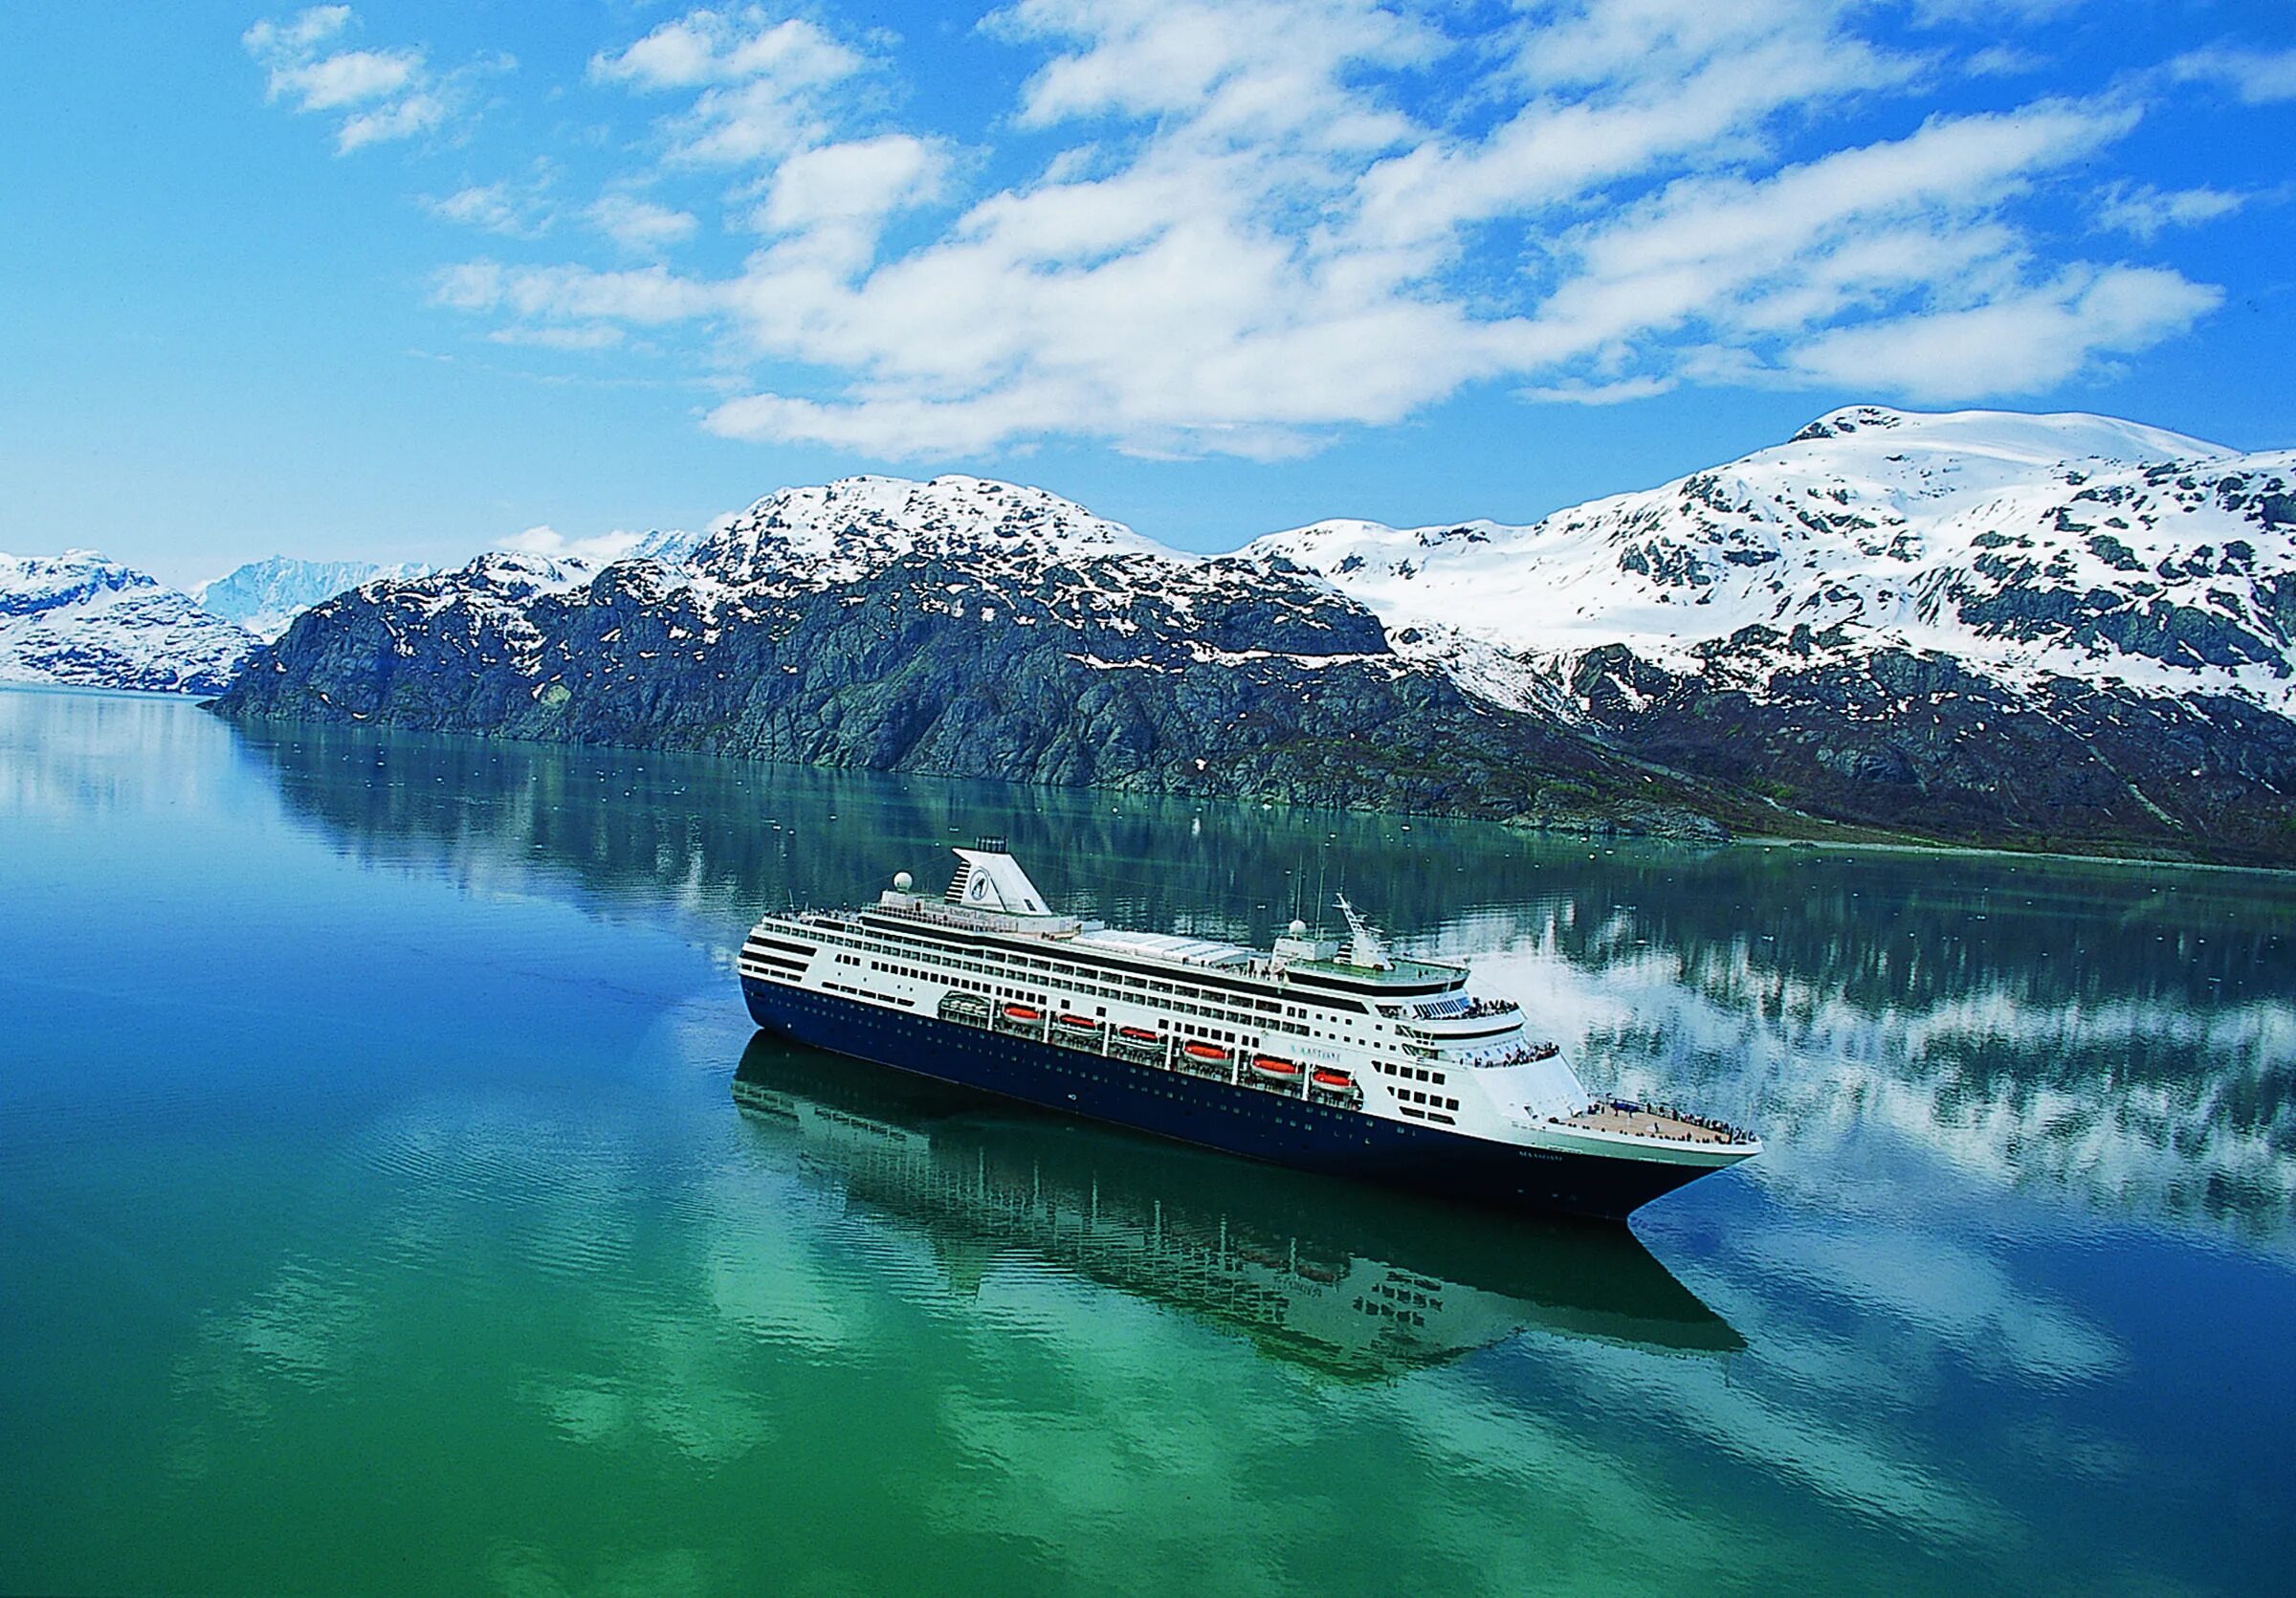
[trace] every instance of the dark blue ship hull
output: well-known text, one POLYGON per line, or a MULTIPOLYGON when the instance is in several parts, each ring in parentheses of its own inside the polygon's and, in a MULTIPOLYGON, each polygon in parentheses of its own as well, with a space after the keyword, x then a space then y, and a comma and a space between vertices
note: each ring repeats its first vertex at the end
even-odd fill
POLYGON ((1486 1205, 1621 1220, 1642 1205, 1707 1173, 1703 1167, 1515 1147, 1091 1053, 746 977, 741 988, 758 1026, 808 1045, 1004 1097, 1257 1160, 1486 1205))

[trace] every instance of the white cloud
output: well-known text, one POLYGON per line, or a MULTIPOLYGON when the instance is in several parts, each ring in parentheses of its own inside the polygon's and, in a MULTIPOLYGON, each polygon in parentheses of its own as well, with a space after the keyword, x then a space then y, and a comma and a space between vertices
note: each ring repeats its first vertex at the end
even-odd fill
POLYGON ((794 156, 780 166, 760 216, 762 226, 778 231, 802 231, 821 225, 877 218, 936 196, 946 166, 945 156, 927 142, 905 134, 890 134, 865 140, 823 146, 794 156))
POLYGON ((860 67, 860 57, 813 23, 801 18, 776 19, 758 7, 733 11, 695 11, 663 25, 618 54, 603 52, 591 58, 590 73, 601 81, 624 81, 651 91, 767 78, 785 82, 825 82, 850 75, 860 67))
POLYGON ((2113 185, 2102 197, 2097 213, 2098 224, 2149 241, 2169 228, 2196 226, 2236 212, 2257 196, 2205 187, 2167 191, 2152 186, 2122 184, 2113 185))
POLYGON ((404 96, 379 107, 348 117, 338 129, 337 142, 339 153, 346 153, 370 144, 408 138, 440 126, 448 117, 447 101, 436 94, 423 92, 404 96))
POLYGON ((504 549, 541 555, 559 560, 570 559, 607 564, 634 552, 645 535, 619 529, 583 539, 570 539, 546 523, 528 528, 504 540, 504 549))
POLYGON ((608 193, 588 207, 585 214, 592 224, 622 247, 638 254, 650 254, 691 237, 699 226, 694 214, 623 193, 608 193))
POLYGON ((587 351, 617 347, 625 342, 626 336, 622 328, 608 323, 585 323, 572 325, 513 326, 496 329, 487 335, 490 342, 507 345, 525 345, 567 351, 587 351))
POLYGON ((1297 129, 1321 121, 1324 136, 1343 144, 1382 141, 1402 126, 1363 106, 1340 103, 1329 91, 1338 63, 1407 66, 1427 61, 1444 48, 1440 34, 1383 9, 1342 0, 1022 0, 993 19, 993 25, 1014 38, 1062 41, 1070 45, 1029 79, 1022 91, 1022 122, 1041 126, 1111 113, 1133 117, 1183 113, 1212 130, 1297 129), (1319 120, 1328 109, 1342 115, 1319 120))
POLYGON ((298 111, 332 110, 400 93, 422 69, 422 53, 409 50, 385 51, 349 51, 301 63, 275 66, 270 73, 270 93, 275 97, 295 97, 298 111))
POLYGON ((442 219, 510 237, 534 238, 548 231, 555 218, 547 193, 552 182, 550 168, 544 164, 532 183, 515 183, 505 180, 483 185, 470 185, 443 197, 426 197, 424 208, 442 219))
POLYGON ((258 21, 242 34, 243 48, 267 72, 267 98, 290 102, 297 113, 337 115, 337 152, 345 154, 371 144, 408 138, 441 127, 452 114, 450 86, 430 69, 424 50, 413 48, 327 51, 323 48, 356 23, 355 13, 345 5, 307 9, 285 22, 258 21))
POLYGON ((786 272, 806 261, 844 273, 865 268, 875 255, 883 227, 895 214, 937 199, 950 166, 946 153, 935 144, 908 134, 885 134, 872 138, 817 146, 782 161, 767 187, 763 201, 749 217, 751 227, 779 237, 775 257, 786 272))
POLYGON ((659 265, 634 270, 603 272, 577 266, 510 268, 488 259, 459 264, 439 274, 433 284, 432 301, 451 308, 475 312, 504 311, 523 319, 556 322, 615 322, 658 325, 708 315, 723 302, 723 291, 675 277, 659 265))
POLYGON ((756 7, 735 11, 695 11, 664 24, 620 53, 602 52, 590 59, 591 78, 646 91, 702 89, 675 126, 675 148, 683 158, 701 163, 744 164, 799 150, 826 136, 830 119, 827 93, 867 68, 866 58, 814 23, 801 18, 777 19, 756 7))
POLYGON ((2045 57, 2034 52, 2008 45, 1993 45, 1976 50, 1963 62, 1962 71, 1974 78, 2004 78, 2031 75, 2044 70, 2048 63, 2045 57))
MULTIPOLYGON (((1617 404, 1684 384, 1848 382, 1877 394, 1969 399, 2031 389, 2176 334, 2215 303, 2216 291, 2169 271, 2066 259, 2041 230, 2039 197, 2083 184, 2140 114, 2132 100, 2052 100, 1913 123, 1907 101, 1952 55, 1873 43, 1870 8, 1833 0, 1530 0, 1501 31, 1452 38, 1448 12, 1343 0, 1019 0, 985 25, 996 37, 1042 55, 985 135, 1032 150, 1034 171, 964 192, 994 161, 930 129, 895 126, 857 81, 878 63, 814 23, 752 10, 694 11, 591 62, 593 79, 670 98, 657 126, 662 166, 633 183, 690 180, 695 163, 757 165, 725 197, 726 221, 765 235, 748 260, 723 276, 470 261, 440 276, 433 297, 529 342, 594 343, 606 327, 645 326, 719 373, 761 373, 710 413, 706 426, 729 436, 816 443, 898 460, 969 454, 1061 435, 1099 438, 1138 454, 1290 455, 1319 446, 1336 428, 1391 423, 1482 381, 1540 400, 1617 404), (945 222, 893 230, 892 217, 954 199, 945 222)), ((656 250, 698 231, 698 216, 626 197, 590 217, 627 248, 656 250)), ((2156 202, 2186 213, 2208 203, 2190 190, 2156 202)))
POLYGON ((253 24, 242 35, 242 45, 260 59, 275 55, 292 58, 306 58, 316 46, 343 30, 352 21, 352 9, 346 5, 326 5, 308 8, 284 23, 265 20, 253 24))
POLYGON ((1917 19, 1928 24, 1964 23, 1995 28, 2004 22, 2030 23, 2051 19, 2078 7, 2084 0, 1915 0, 1914 9, 1917 19))
POLYGON ((1835 330, 1806 344, 1794 356, 1799 370, 1829 384, 1867 389, 1879 379, 1916 400, 1944 400, 1974 393, 2028 393, 2063 381, 2097 356, 2142 349, 2182 330, 2221 301, 2221 292, 2160 269, 2116 267, 2098 273, 2068 271, 2052 282, 1958 309, 1921 311, 1886 322, 1835 330))
POLYGON ((1549 299, 1538 319, 1557 350, 1595 349, 1610 342, 1699 320, 1728 324, 1775 325, 1764 300, 1830 281, 1838 292, 1820 295, 1800 316, 1806 322, 1834 314, 1852 286, 1902 291, 1964 278, 1978 259, 2014 255, 2015 238, 1981 219, 2042 173, 2070 163, 2128 130, 2130 112, 2054 103, 2009 115, 1933 119, 1908 138, 1843 150, 1758 181, 1737 176, 1684 179, 1615 221, 1593 225, 1576 244, 1577 273, 1549 299), (1980 252, 1930 246, 1974 226, 1980 252), (1887 249, 1874 250, 1870 240, 1891 233, 1887 249))
POLYGON ((2219 45, 2179 55, 2168 64, 2169 78, 2179 82, 2213 82, 2229 88, 2241 102, 2254 105, 2296 100, 2296 50, 2269 52, 2219 45))
POLYGON ((1640 377, 1610 382, 1573 382, 1520 390, 1521 396, 1530 400, 1604 406, 1625 403, 1668 392, 1678 386, 1672 377, 1640 377))

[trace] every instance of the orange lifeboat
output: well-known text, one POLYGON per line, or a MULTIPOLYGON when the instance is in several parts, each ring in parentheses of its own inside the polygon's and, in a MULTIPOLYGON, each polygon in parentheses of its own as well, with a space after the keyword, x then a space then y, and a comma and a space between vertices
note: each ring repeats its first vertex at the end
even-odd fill
POLYGON ((1229 1050, 1218 1044, 1192 1039, 1183 1045, 1184 1051, 1190 1057, 1208 1062, 1225 1063, 1231 1057, 1229 1050))
POLYGON ((1302 1069, 1296 1062, 1285 1058, 1264 1055, 1254 1055, 1251 1064, 1252 1070, 1260 1076, 1273 1080, 1288 1081, 1297 1080, 1302 1069))
POLYGON ((1090 1032, 1098 1031, 1101 1023, 1094 1018, 1073 1013, 1062 1013, 1056 1019, 1056 1024, 1066 1030, 1090 1032))
POLYGON ((1162 1044, 1163 1034, 1149 1029, 1130 1026, 1126 1026, 1119 1029, 1120 1035, 1127 1040, 1140 1043, 1162 1044))
POLYGON ((1316 1069, 1312 1075, 1311 1081, 1315 1088, 1335 1092, 1347 1092, 1354 1087, 1353 1078, 1346 1072, 1325 1069, 1316 1069))
POLYGON ((1004 1008, 1004 1015, 1010 1020, 1034 1024, 1042 1020, 1042 1012, 1033 1007, 1018 1004, 1006 1004, 1004 1008))

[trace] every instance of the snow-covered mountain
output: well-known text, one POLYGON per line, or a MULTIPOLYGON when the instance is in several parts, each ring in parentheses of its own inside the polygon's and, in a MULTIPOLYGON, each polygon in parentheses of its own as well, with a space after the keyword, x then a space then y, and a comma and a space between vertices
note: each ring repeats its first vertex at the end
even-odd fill
POLYGON ((732 586, 818 589, 865 578, 902 557, 960 562, 983 578, 1035 574, 1052 566, 1133 558, 1181 567, 1201 563, 1044 490, 953 474, 923 482, 882 477, 856 477, 819 486, 784 489, 762 499, 701 543, 687 562, 695 572, 732 586))
POLYGON ((377 578, 403 578, 422 575, 428 568, 415 564, 385 565, 364 562, 303 560, 283 555, 244 564, 224 575, 194 586, 189 593, 207 611, 235 622, 267 642, 276 638, 296 614, 320 601, 377 578))
POLYGON ((230 716, 361 721, 549 740, 710 749, 753 757, 1018 781, 1257 796, 1503 816, 1605 810, 1644 827, 1714 828, 1688 812, 1680 782, 1651 778, 1572 729, 1524 717, 1495 720, 1440 672, 1397 659, 1371 612, 1310 574, 1173 552, 1045 492, 962 477, 918 483, 869 477, 767 496, 701 543, 684 564, 626 558, 581 584, 506 573, 499 557, 414 581, 371 583, 306 611, 222 700, 230 716), (1541 783, 1561 772, 1573 779, 1558 801, 1541 802, 1541 783))
POLYGON ((0 555, 0 680, 211 694, 223 690, 258 642, 246 629, 202 609, 190 596, 160 585, 155 578, 92 552, 75 550, 55 558, 0 555))
POLYGON ((925 612, 1021 627, 1044 626, 1067 641, 1069 657, 1094 670, 1162 669, 1175 656, 1204 660, 1279 654, 1317 661, 1390 655, 1377 623, 1358 606, 1304 574, 1269 572, 1260 562, 1176 551, 1045 490, 952 474, 922 482, 881 477, 860 477, 771 494, 721 526, 662 577, 669 586, 690 588, 704 609, 755 616, 776 602, 876 580, 896 568, 936 575, 912 601, 925 612))
POLYGON ((669 565, 679 565, 687 561, 708 535, 680 529, 653 529, 641 536, 630 552, 630 557, 652 560, 669 565))
POLYGON ((1821 418, 1786 443, 1662 486, 1562 510, 1529 527, 1483 522, 1402 530, 1364 522, 1329 522, 1260 539, 1246 553, 1310 567, 1375 610, 1413 655, 1445 660, 1467 682, 1512 703, 1534 682, 1565 683, 1588 651, 1621 645, 1647 665, 1759 694, 1779 665, 1892 649, 1945 656, 2000 685, 2031 690, 2052 677, 2118 682, 2160 695, 2227 694, 2285 714, 2296 706, 2296 451, 2247 455, 2161 431, 2091 415, 1923 414, 1857 406, 1821 418))
POLYGON ((1544 825, 1680 826, 1685 807, 1759 829, 1846 822, 1933 837, 2296 860, 2296 455, 2245 455, 2103 417, 1908 413, 1859 406, 1733 464, 1512 527, 1488 522, 1413 530, 1338 522, 1269 536, 1227 557, 1179 553, 1044 491, 971 477, 859 477, 772 494, 705 536, 602 566, 497 554, 454 572, 368 583, 308 610, 226 699, 232 714, 347 719, 539 738, 695 747, 826 764, 1516 816, 1544 825))

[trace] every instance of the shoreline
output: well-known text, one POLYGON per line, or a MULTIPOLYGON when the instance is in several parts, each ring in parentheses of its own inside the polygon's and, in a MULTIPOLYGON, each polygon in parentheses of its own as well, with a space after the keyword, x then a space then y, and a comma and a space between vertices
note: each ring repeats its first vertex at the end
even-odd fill
POLYGON ((1834 842, 1801 837, 1747 834, 1733 837, 1725 847, 1741 845, 1799 851, 1832 850, 1976 856, 1994 859, 2035 859, 2120 867, 2261 874, 2282 877, 2296 876, 2296 866, 2242 864, 2141 855, 2084 854, 2061 850, 2030 850, 1975 844, 1868 840, 1834 842))
MULTIPOLYGON (((1033 784, 916 770, 834 766, 764 759, 717 750, 519 738, 510 734, 406 728, 385 721, 258 717, 260 724, 364 728, 406 736, 470 738, 481 742, 510 742, 549 748, 612 750, 691 756, 808 771, 866 771, 879 776, 958 782, 1004 781, 1014 788, 1055 792, 1126 794, 1332 813, 1480 823, 1514 832, 1616 845, 1619 841, 1703 849, 1755 846, 1769 850, 1831 850, 2036 859, 2132 868, 2263 874, 2283 877, 2296 875, 2296 863, 2282 865, 2167 857, 2154 854, 2101 853, 1899 837, 1829 838, 1819 833, 1738 832, 1719 816, 1710 816, 1727 835, 1709 839, 1626 830, 1614 819, 1590 817, 1585 825, 1451 810, 1423 810, 1306 803, 1268 796, 1098 785, 1033 784)), ((235 728, 245 723, 215 707, 215 697, 172 690, 0 679, 0 690, 174 701, 207 713, 235 728)), ((1804 815, 1811 828, 1871 831, 1863 824, 1804 815)))

